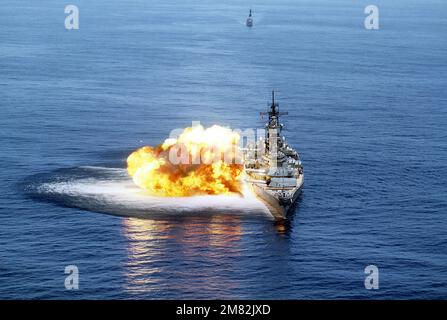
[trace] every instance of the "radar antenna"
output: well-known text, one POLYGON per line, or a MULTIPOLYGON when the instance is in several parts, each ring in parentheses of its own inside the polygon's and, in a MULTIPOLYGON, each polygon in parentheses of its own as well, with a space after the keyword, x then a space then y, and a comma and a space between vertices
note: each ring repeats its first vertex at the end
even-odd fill
POLYGON ((266 112, 260 112, 261 117, 265 116, 263 115, 267 115, 270 117, 275 116, 273 117, 279 118, 279 115, 288 115, 288 112, 279 112, 279 104, 275 102, 275 92, 273 89, 272 94, 272 102, 270 106, 271 110, 272 111, 266 112))

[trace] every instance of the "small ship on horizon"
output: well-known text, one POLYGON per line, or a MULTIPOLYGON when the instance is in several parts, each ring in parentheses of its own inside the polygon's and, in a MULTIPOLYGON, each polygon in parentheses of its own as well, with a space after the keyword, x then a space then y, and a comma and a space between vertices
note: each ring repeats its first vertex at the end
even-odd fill
POLYGON ((244 151, 245 180, 259 199, 265 204, 275 219, 280 220, 286 219, 288 213, 295 203, 302 190, 304 182, 304 178, 303 167, 298 152, 289 146, 281 134, 283 126, 279 121, 279 116, 288 114, 285 112, 279 112, 279 106, 275 101, 275 94, 272 90, 272 102, 270 106, 270 111, 266 113, 261 112, 261 115, 268 115, 268 121, 265 125, 265 139, 261 139, 253 144, 249 144, 244 151))
POLYGON ((250 9, 248 18, 246 20, 246 26, 248 27, 252 27, 253 25, 252 10, 250 9))

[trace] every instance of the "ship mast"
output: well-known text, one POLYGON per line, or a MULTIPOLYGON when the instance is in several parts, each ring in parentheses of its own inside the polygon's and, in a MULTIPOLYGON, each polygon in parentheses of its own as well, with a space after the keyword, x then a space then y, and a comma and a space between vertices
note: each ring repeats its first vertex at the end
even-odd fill
POLYGON ((270 108, 271 106, 271 110, 269 113, 269 125, 272 119, 273 121, 274 119, 279 120, 279 113, 277 110, 277 108, 280 106, 276 103, 275 102, 275 93, 276 92, 272 91, 272 102, 270 108))
POLYGON ((289 114, 286 112, 279 112, 279 104, 275 102, 275 93, 276 92, 272 91, 272 102, 270 106, 270 111, 267 113, 262 112, 261 115, 265 115, 268 114, 269 118, 265 126, 265 152, 268 153, 272 151, 276 153, 277 148, 282 146, 282 140, 281 135, 282 125, 279 121, 279 116, 289 114), (276 146, 272 146, 271 144, 276 144, 276 146))

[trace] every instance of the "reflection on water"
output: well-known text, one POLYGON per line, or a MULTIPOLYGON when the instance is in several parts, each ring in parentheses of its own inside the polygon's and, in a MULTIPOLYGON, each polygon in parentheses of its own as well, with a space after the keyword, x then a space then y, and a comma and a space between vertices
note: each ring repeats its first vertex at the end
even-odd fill
POLYGON ((149 220, 145 220, 133 218, 123 220, 123 232, 129 243, 127 250, 128 252, 128 264, 125 266, 127 271, 126 275, 129 281, 125 282, 131 286, 125 289, 135 290, 133 289, 140 290, 137 288, 148 286, 155 283, 151 275, 156 274, 162 271, 162 269, 154 264, 157 259, 157 242, 166 237, 169 230, 169 225, 165 225, 160 222, 156 222, 149 220))
POLYGON ((288 236, 291 234, 293 225, 294 215, 289 215, 287 219, 287 220, 276 221, 274 222, 274 226, 276 230, 278 235, 284 236, 288 236))
POLYGON ((126 279, 125 291, 132 294, 145 293, 156 291, 163 297, 163 291, 170 292, 174 291, 185 292, 189 290, 208 292, 212 292, 214 288, 222 293, 222 284, 229 291, 239 285, 237 281, 222 277, 231 272, 232 264, 223 262, 229 258, 237 259, 241 252, 242 226, 240 217, 236 216, 220 215, 222 216, 198 217, 187 217, 168 220, 146 220, 131 218, 123 220, 123 233, 128 242, 128 261, 124 267, 126 279), (187 270, 193 264, 196 270, 187 270))
POLYGON ((283 235, 288 234, 288 226, 285 221, 279 221, 274 223, 275 227, 278 233, 279 234, 283 235))

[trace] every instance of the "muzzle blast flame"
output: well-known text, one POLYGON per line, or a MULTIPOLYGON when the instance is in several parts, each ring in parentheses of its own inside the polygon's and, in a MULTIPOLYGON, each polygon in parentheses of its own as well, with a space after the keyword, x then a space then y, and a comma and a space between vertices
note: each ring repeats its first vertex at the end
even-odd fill
POLYGON ((133 152, 127 159, 127 170, 136 185, 154 195, 170 197, 178 197, 200 195, 212 195, 236 193, 241 193, 241 177, 243 173, 242 161, 238 154, 239 134, 227 128, 216 125, 205 129, 202 125, 185 128, 177 138, 166 139, 163 144, 156 147, 145 146, 133 152))

